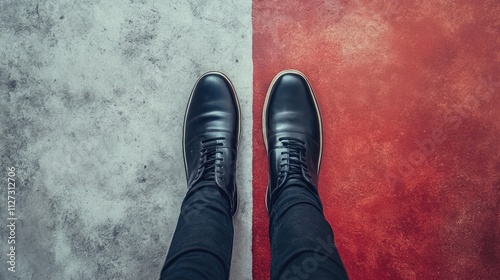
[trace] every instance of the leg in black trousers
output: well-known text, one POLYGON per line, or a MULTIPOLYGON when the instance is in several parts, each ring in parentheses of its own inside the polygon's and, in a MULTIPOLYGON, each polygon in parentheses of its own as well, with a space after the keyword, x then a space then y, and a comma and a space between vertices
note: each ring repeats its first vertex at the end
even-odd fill
POLYGON ((160 277, 162 279, 208 279, 213 280, 228 279, 230 267, 233 239, 233 229, 232 218, 236 211, 237 196, 235 180, 237 149, 240 131, 240 110, 238 100, 234 88, 229 80, 224 74, 217 72, 210 72, 201 76, 197 82, 191 94, 185 116, 183 140, 184 160, 188 185, 188 191, 182 205, 178 223, 160 277))
POLYGON ((181 208, 181 212, 171 245, 162 271, 160 279, 228 279, 230 266, 233 240, 233 227, 229 204, 226 199, 216 186, 205 186, 196 191, 192 191, 188 192, 181 208))
POLYGON ((347 274, 335 245, 332 229, 324 217, 322 206, 318 194, 318 179, 322 150, 322 132, 321 117, 316 99, 309 82, 303 74, 295 70, 287 70, 278 74, 271 83, 266 98, 263 114, 263 133, 269 160, 269 182, 267 194, 267 205, 270 217, 270 237, 272 257, 271 278, 283 280, 316 279, 347 279, 347 274))
POLYGON ((334 236, 330 226, 324 217, 321 204, 317 194, 312 193, 305 187, 298 184, 286 187, 275 203, 270 214, 270 235, 272 258, 271 279, 289 280, 310 279, 347 279, 347 275, 344 267, 334 242, 334 236))

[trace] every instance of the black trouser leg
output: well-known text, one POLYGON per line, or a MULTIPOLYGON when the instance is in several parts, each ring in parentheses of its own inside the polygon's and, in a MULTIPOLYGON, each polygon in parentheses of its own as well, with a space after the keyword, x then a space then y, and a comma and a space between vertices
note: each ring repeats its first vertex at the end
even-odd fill
POLYGON ((159 279, 228 279, 231 259, 233 239, 233 225, 228 202, 216 185, 215 186, 194 187, 187 193, 182 205, 178 223, 159 279))
POLYGON ((290 280, 313 279, 349 279, 334 242, 333 232, 323 213, 321 202, 316 194, 299 185, 286 186, 273 205, 270 215, 270 236, 272 256, 271 273, 271 279, 290 280))

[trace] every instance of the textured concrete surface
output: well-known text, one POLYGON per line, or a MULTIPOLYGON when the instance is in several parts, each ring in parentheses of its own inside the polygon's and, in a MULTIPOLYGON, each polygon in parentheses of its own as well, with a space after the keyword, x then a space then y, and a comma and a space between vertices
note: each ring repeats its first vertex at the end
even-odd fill
MULTIPOLYGON (((251 100, 252 84, 251 43, 251 1, 203 1, 57 1, 53 0, 21 1, 4 0, 0 2, 0 39, 1 177, 3 183, 7 175, 6 168, 10 166, 17 168, 17 193, 16 274, 6 271, 7 229, 4 225, 0 229, 1 255, 0 279, 157 279, 173 233, 186 187, 181 148, 181 134, 184 112, 190 92, 198 76, 209 70, 223 70, 232 80, 240 97, 243 119, 239 163, 240 212, 235 221, 236 234, 231 279, 251 279, 251 100)), ((1 185, 1 224, 6 223, 7 213, 5 205, 6 186, 1 185)))
POLYGON ((297 68, 306 74, 316 92, 323 118, 324 140, 323 160, 319 186, 327 217, 334 229, 339 250, 352 279, 500 279, 500 1, 496 0, 409 0, 297 1, 253 0, 254 115, 254 279, 269 279, 269 260, 268 221, 263 198, 267 183, 267 165, 262 162, 266 155, 261 134, 261 113, 266 91, 273 76, 282 69, 297 68))

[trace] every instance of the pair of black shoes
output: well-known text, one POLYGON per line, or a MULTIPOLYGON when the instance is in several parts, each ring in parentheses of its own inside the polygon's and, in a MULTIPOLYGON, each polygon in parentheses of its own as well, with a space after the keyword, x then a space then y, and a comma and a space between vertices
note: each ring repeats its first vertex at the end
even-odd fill
MULTIPOLYGON (((322 151, 322 136, 321 119, 317 102, 307 78, 300 71, 288 70, 279 73, 272 82, 267 93, 263 113, 263 133, 269 161, 269 181, 266 199, 266 204, 269 212, 281 192, 291 183, 303 186, 317 193, 317 183, 322 151)), ((183 140, 185 169, 189 188, 200 187, 215 184, 226 195, 231 207, 230 212, 234 215, 237 209, 236 168, 237 151, 240 135, 240 111, 239 102, 232 84, 224 74, 217 72, 208 72, 200 77, 193 89, 185 115, 183 140)))

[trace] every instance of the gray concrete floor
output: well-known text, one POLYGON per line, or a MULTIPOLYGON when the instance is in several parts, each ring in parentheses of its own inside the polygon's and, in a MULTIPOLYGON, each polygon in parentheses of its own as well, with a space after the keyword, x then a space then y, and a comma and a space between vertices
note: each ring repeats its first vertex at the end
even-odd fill
MULTIPOLYGON (((157 279, 176 224, 180 206, 186 190, 181 143, 182 122, 190 91, 199 75, 210 70, 222 70, 233 80, 240 99, 243 118, 238 177, 240 200, 239 214, 235 219, 235 239, 231 279, 251 279, 251 117, 252 83, 251 39, 251 1, 134 1, 109 1, 3 0, 0 4, 0 72, 1 143, 2 183, 7 176, 6 167, 15 166, 17 183, 16 273, 7 272, 7 227, 1 227, 1 254, 0 279, 157 279)), ((7 223, 6 186, 0 186, 2 224, 7 223)))

